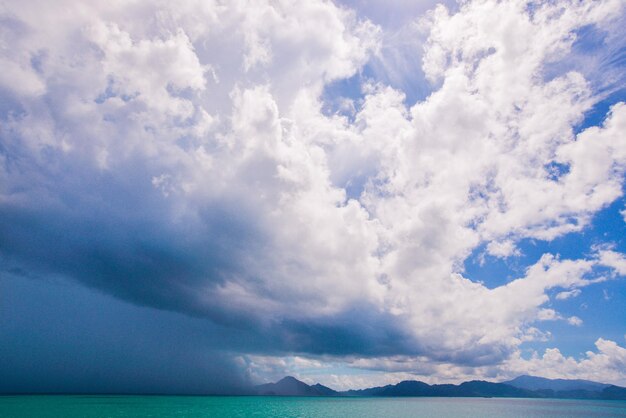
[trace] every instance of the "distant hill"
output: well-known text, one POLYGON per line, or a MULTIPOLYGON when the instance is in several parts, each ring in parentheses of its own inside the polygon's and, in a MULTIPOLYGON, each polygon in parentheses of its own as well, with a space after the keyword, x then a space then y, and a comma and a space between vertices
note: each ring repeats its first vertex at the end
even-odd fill
POLYGON ((543 397, 552 398, 594 399, 603 399, 626 400, 626 388, 592 381, 575 379, 550 379, 539 377, 524 375, 503 383, 520 388, 532 391, 543 397))
POLYGON ((613 400, 626 400, 626 388, 612 385, 602 390, 602 399, 613 400))
POLYGON ((440 385, 431 385, 418 381, 404 381, 395 385, 391 385, 361 390, 352 390, 339 393, 345 396, 354 396, 415 397, 423 396, 428 397, 540 397, 540 395, 535 394, 530 391, 513 387, 509 385, 482 381, 472 381, 463 383, 459 385, 446 384, 440 385))
POLYGON ((291 376, 288 376, 275 383, 271 383, 255 386, 255 392, 257 395, 272 396, 335 396, 339 393, 321 384, 317 384, 312 386, 298 380, 291 376))
POLYGON ((477 380, 462 383, 458 385, 449 384, 431 385, 418 381, 404 381, 394 385, 339 392, 320 384, 310 385, 289 376, 277 382, 260 385, 255 387, 256 395, 275 396, 336 396, 359 397, 499 397, 522 398, 561 398, 584 399, 626 400, 626 388, 596 382, 581 380, 549 379, 530 376, 522 376, 507 382, 497 383, 477 380))
POLYGON ((580 390, 596 392, 594 391, 601 391, 611 385, 585 380, 551 379, 525 375, 523 375, 509 381, 501 382, 521 389, 534 390, 573 391, 580 390))
POLYGON ((316 384, 311 386, 311 388, 315 390, 316 392, 321 394, 323 396, 336 396, 340 393, 330 388, 325 386, 318 383, 316 384))

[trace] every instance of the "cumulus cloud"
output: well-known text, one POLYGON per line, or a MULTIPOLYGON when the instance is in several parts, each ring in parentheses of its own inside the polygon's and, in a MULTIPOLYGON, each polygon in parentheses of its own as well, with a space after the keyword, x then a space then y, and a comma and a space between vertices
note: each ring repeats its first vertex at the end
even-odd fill
POLYGON ((404 92, 373 79, 361 84, 362 98, 351 118, 323 112, 322 91, 329 83, 356 75, 372 59, 384 60, 382 27, 326 0, 288 3, 257 2, 185 2, 177 7, 141 2, 124 8, 117 4, 45 4, 15 3, 3 6, 2 103, 0 110, 0 250, 7 270, 68 277, 135 304, 176 311, 273 336, 274 350, 325 354, 412 355, 439 362, 477 366, 497 364, 513 356, 522 342, 542 337, 535 322, 562 316, 547 306, 550 290, 561 290, 556 299, 565 299, 589 284, 626 274, 623 254, 597 247, 587 259, 568 260, 546 253, 519 278, 492 290, 464 275, 463 261, 483 243, 492 256, 519 255, 516 243, 525 238, 548 240, 585 229, 592 215, 621 196, 626 156, 626 104, 615 104, 601 125, 576 132, 574 128, 599 98, 582 72, 568 71, 547 75, 546 64, 568 56, 580 27, 603 25, 622 12, 619 0, 541 3, 529 9, 524 2, 479 0, 462 4, 456 12, 439 5, 418 23, 427 36, 421 54, 423 72, 435 87, 427 98, 407 107, 404 92))
POLYGON ((624 371, 626 367, 626 348, 620 346, 615 342, 599 338, 595 343, 596 351, 587 351, 582 359, 578 360, 572 357, 565 356, 556 348, 548 349, 541 355, 534 353, 528 361, 520 357, 514 357, 506 364, 511 374, 529 373, 534 375, 552 378, 570 378, 585 379, 597 381, 608 381, 618 384, 624 385, 624 371))
POLYGON ((600 338, 595 343, 595 350, 584 353, 579 359, 563 355, 558 348, 548 348, 542 354, 535 351, 525 356, 519 351, 514 352, 503 364, 478 367, 471 367, 443 362, 436 363, 425 357, 415 356, 396 356, 372 358, 324 358, 306 359, 297 357, 277 358, 260 356, 245 358, 246 370, 254 377, 267 379, 267 376, 276 376, 293 375, 312 384, 318 382, 338 390, 361 388, 397 383, 403 380, 421 380, 432 384, 453 383, 475 379, 485 379, 493 381, 507 381, 524 373, 549 378, 587 379, 587 380, 608 382, 619 385, 625 385, 624 372, 626 368, 626 349, 612 341, 600 338), (264 373, 271 368, 271 374, 264 373))
POLYGON ((487 251, 490 255, 501 258, 505 258, 514 255, 520 255, 521 253, 515 246, 515 244, 510 240, 500 241, 502 242, 495 241, 491 241, 487 246, 487 251))
POLYGON ((579 296, 580 295, 582 291, 579 289, 574 289, 572 290, 560 292, 554 297, 558 300, 563 300, 579 296))

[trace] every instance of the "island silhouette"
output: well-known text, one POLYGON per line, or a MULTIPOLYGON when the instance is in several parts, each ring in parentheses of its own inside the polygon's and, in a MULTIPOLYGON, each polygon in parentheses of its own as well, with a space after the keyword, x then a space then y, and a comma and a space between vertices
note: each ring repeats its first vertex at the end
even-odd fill
POLYGON ((355 390, 337 391, 321 384, 309 385, 291 376, 286 377, 274 383, 262 384, 254 387, 253 394, 261 396, 302 396, 367 397, 495 397, 518 398, 554 398, 575 399, 626 400, 626 388, 614 385, 584 380, 554 379, 524 375, 511 380, 497 383, 479 380, 474 380, 458 384, 435 384, 431 385, 424 382, 412 380, 403 381, 395 384, 355 390))

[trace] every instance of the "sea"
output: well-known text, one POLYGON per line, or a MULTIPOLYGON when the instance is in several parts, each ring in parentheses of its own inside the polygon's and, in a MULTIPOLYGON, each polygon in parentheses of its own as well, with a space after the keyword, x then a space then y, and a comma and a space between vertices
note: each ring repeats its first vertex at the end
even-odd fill
POLYGON ((209 417, 294 417, 313 418, 356 417, 360 418, 379 417, 417 417, 421 418, 472 417, 488 418, 609 417, 626 417, 626 401, 561 400, 557 399, 464 398, 331 398, 267 397, 175 396, 83 396, 48 395, 44 396, 0 396, 0 418, 65 418, 178 417, 182 418, 209 417))

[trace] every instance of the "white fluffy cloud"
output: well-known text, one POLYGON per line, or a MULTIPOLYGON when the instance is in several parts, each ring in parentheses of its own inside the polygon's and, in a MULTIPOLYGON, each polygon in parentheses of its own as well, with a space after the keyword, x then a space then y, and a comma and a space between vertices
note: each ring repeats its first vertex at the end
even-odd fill
MULTIPOLYGON (((361 324, 359 309, 395 326, 403 336, 402 344, 384 350, 410 352, 452 364, 493 365, 514 355, 522 342, 542 337, 536 321, 564 318, 546 306, 549 290, 560 289, 557 300, 577 295, 583 286, 625 273, 624 256, 602 247, 587 259, 564 260, 547 253, 520 278, 492 290, 463 276, 463 261, 483 243, 491 255, 505 258, 519 253, 515 243, 524 238, 547 240, 584 229, 593 214, 621 196, 626 154, 626 104, 613 106, 603 125, 575 133, 573 128, 597 99, 583 74, 571 71, 548 78, 543 66, 568 54, 577 28, 603 24, 622 11, 620 0, 540 3, 529 10, 524 2, 483 0, 463 3, 456 14, 439 5, 418 25, 429 34, 423 50, 423 72, 438 86, 426 99, 407 108, 403 92, 372 80, 362 86, 364 97, 352 118, 322 112, 322 91, 331 82, 355 75, 380 49, 383 29, 330 2, 184 2, 176 7, 163 4, 12 3, 3 5, 0 85, 5 102, 1 113, 0 204, 11 239, 4 238, 1 249, 13 266, 69 276, 136 303, 211 317, 220 322, 254 320, 281 336, 284 348, 315 351, 310 323, 341 324, 346 330, 361 324), (281 334, 284 323, 296 324, 297 333, 281 334), (601 265, 611 270, 608 278, 596 272, 601 265)), ((599 339, 597 360, 616 351, 599 339)), ((582 320, 570 316, 568 323, 579 326, 582 320)))
POLYGON ((249 356, 240 360, 251 377, 256 381, 275 380, 287 375, 292 375, 311 384, 319 382, 337 390, 358 389, 397 383, 403 380, 421 380, 432 384, 453 383, 475 379, 485 379, 493 381, 506 381, 523 374, 552 378, 586 379, 622 385, 626 384, 624 373, 626 366, 626 349, 614 342, 600 338, 595 343, 595 350, 586 352, 580 359, 563 355, 558 348, 548 348, 542 354, 534 351, 527 357, 517 350, 503 363, 495 366, 473 367, 466 367, 448 363, 433 363, 428 357, 411 357, 403 356, 381 357, 372 359, 360 358, 314 358, 292 357, 278 358, 263 356, 249 356))
POLYGON ((572 290, 559 292, 555 297, 558 300, 563 300, 575 297, 581 294, 581 290, 579 289, 574 289, 572 290))
POLYGON ((514 376, 524 373, 551 378, 567 378, 586 379, 596 381, 609 381, 621 385, 625 385, 624 372, 626 365, 626 348, 620 346, 613 341, 600 338, 595 342, 596 351, 587 351, 583 358, 579 360, 563 355, 557 348, 547 349, 542 356, 534 352, 530 359, 523 359, 517 356, 508 361, 505 367, 510 375, 514 376))

